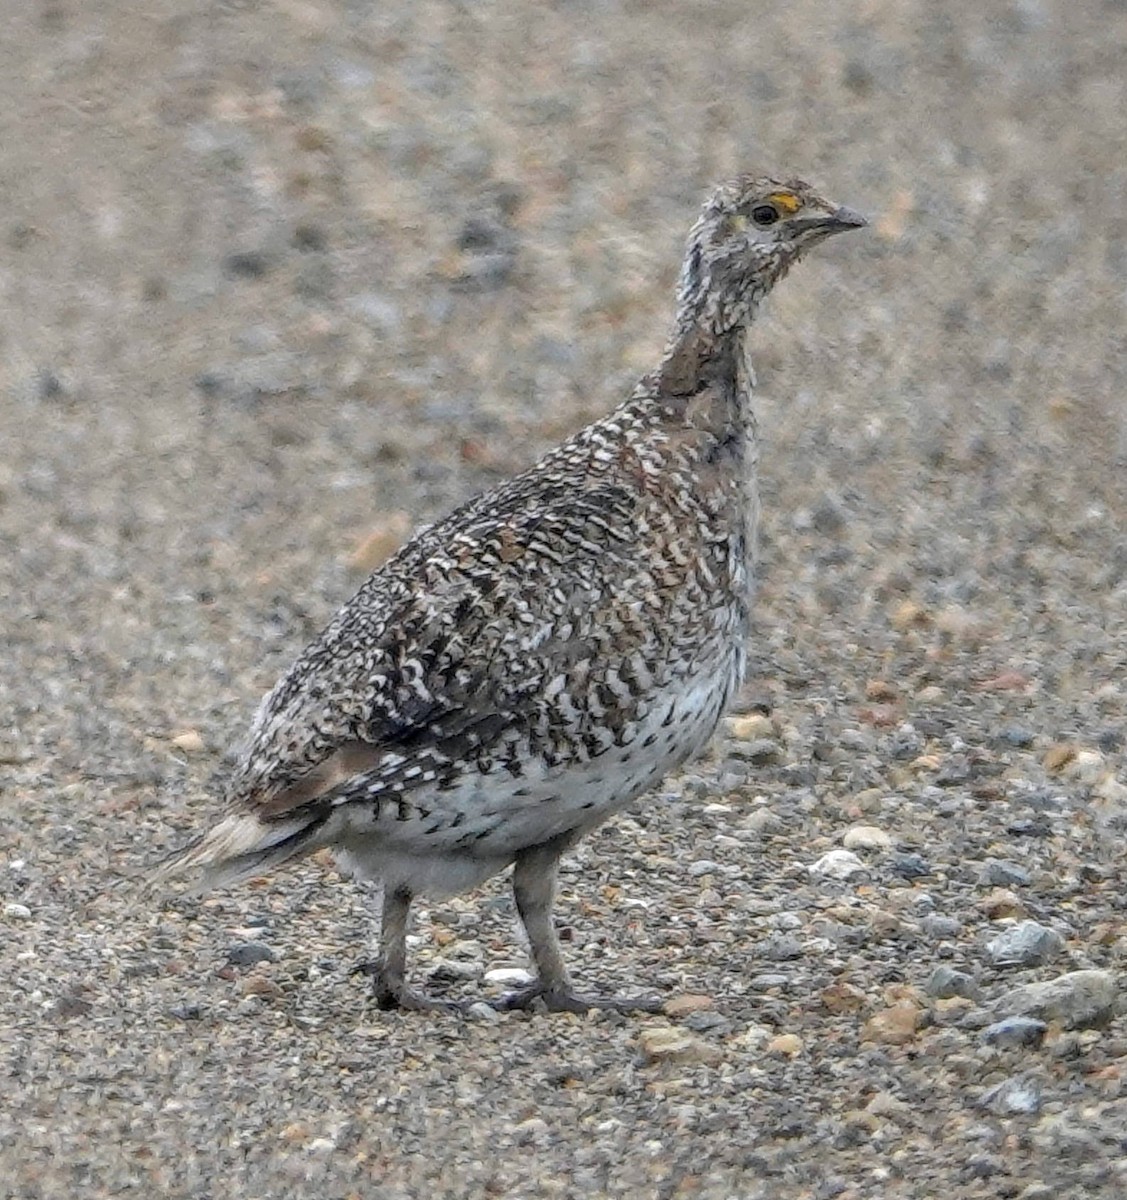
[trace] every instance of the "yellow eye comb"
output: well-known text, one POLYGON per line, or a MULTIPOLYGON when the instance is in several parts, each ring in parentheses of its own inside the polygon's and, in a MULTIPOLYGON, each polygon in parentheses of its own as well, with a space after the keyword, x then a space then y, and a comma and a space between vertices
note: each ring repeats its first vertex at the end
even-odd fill
POLYGON ((801 203, 797 197, 791 192, 782 191, 770 194, 767 199, 788 215, 792 215, 800 209, 801 203))

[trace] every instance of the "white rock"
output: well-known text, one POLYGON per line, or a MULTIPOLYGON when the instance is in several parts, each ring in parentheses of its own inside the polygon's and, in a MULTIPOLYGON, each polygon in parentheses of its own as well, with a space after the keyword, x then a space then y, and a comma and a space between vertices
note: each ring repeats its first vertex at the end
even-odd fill
POLYGON ((743 716, 731 717, 726 720, 727 731, 732 738, 748 741, 773 737, 775 731, 770 718, 761 714, 751 714, 743 716))
POLYGON ((1094 795, 1099 799, 1114 805, 1127 806, 1127 785, 1120 781, 1113 775, 1109 773, 1094 787, 1094 795))
POLYGON ((743 1050, 758 1051, 768 1044, 775 1035, 773 1030, 766 1027, 752 1024, 741 1033, 731 1039, 731 1044, 743 1050))
POLYGON ((777 829, 780 825, 779 817, 768 807, 764 805, 755 809, 745 817, 741 823, 742 827, 753 832, 762 834, 777 829))
POLYGON ((508 987, 520 987, 533 983, 535 976, 524 968, 497 968, 485 972, 483 979, 485 983, 508 987))
POLYGON ((197 730, 188 730, 175 736, 170 740, 173 746, 189 754, 201 752, 207 748, 201 735, 197 730))
POLYGON ((1083 784, 1092 785, 1098 782, 1106 769, 1106 763, 1103 755, 1097 751, 1088 749, 1080 749, 1066 768, 1067 774, 1076 779, 1083 784))
POLYGON ((3 914, 6 919, 15 920, 27 920, 31 918, 32 914, 31 909, 27 906, 19 903, 9 902, 4 905, 3 914))
POLYGON ((889 834, 879 827, 868 825, 857 825, 847 829, 842 839, 844 848, 852 850, 881 850, 891 848, 892 840, 889 834))
POLYGON ((849 850, 830 850, 809 866, 808 870, 812 875, 843 880, 860 871, 864 871, 865 867, 860 858, 849 850))

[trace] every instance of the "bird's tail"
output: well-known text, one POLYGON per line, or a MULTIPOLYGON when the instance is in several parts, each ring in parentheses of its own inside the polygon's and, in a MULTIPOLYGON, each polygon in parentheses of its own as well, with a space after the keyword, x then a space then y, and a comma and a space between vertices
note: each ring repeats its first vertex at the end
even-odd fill
POLYGON ((288 860, 302 856, 318 848, 317 834, 328 815, 308 811, 289 820, 263 821, 251 813, 236 813, 227 817, 209 831, 160 861, 148 873, 146 884, 148 889, 157 889, 176 879, 192 878, 187 894, 198 894, 220 887, 227 887, 267 873, 288 860))

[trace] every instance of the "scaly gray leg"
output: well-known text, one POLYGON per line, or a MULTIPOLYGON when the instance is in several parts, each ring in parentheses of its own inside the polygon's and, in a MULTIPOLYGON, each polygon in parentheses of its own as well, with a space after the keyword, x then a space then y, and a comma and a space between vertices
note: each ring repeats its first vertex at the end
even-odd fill
POLYGON ((353 973, 365 973, 372 977, 374 994, 378 1007, 383 1010, 402 1009, 412 1011, 460 1011, 462 1006, 455 1002, 432 999, 409 989, 406 984, 406 937, 412 893, 406 888, 385 891, 382 914, 380 954, 376 961, 359 964, 353 973))
POLYGON ((513 890, 516 906, 528 938, 537 975, 534 983, 497 1001, 495 1006, 504 1010, 531 1008, 541 1005, 549 1011, 584 1013, 594 1008, 622 1011, 659 1011, 661 1001, 654 998, 592 998, 578 995, 572 989, 555 930, 552 914, 560 855, 570 844, 570 840, 558 840, 524 851, 516 858, 513 879, 513 890))

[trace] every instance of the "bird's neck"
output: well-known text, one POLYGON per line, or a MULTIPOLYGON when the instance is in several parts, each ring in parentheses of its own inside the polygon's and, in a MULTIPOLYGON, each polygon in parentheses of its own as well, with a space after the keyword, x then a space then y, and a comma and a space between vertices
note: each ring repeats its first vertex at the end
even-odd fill
POLYGON ((745 347, 749 317, 732 323, 716 320, 716 313, 683 311, 679 316, 661 362, 652 380, 653 390, 669 417, 675 421, 694 413, 693 424, 700 420, 697 399, 707 392, 715 399, 709 406, 713 421, 726 426, 746 424, 749 418, 751 373, 745 347))

